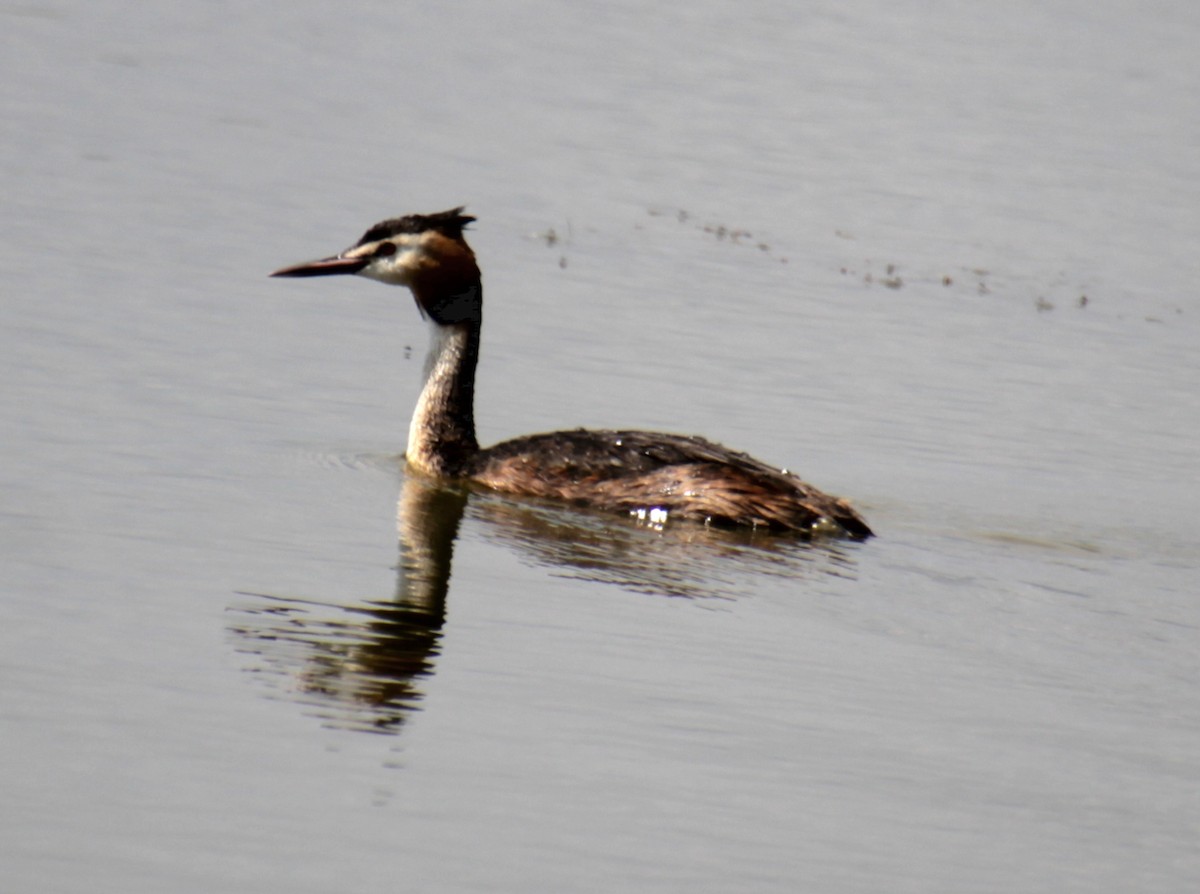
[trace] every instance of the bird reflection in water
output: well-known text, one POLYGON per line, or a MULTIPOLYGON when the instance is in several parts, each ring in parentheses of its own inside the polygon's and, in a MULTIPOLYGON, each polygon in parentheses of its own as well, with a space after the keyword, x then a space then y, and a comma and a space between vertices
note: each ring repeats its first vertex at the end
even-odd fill
POLYGON ((473 494, 466 510, 469 520, 482 522, 490 539, 510 547, 528 563, 548 569, 553 576, 616 585, 624 589, 651 595, 681 597, 708 603, 742 597, 763 582, 760 576, 781 577, 796 581, 822 575, 854 577, 859 543, 836 539, 808 541, 759 529, 713 527, 691 523, 657 523, 646 519, 636 520, 609 513, 578 510, 550 500, 513 499, 502 494, 480 492, 473 494))
POLYGON ((727 604, 763 582, 763 576, 798 581, 829 575, 853 578, 858 544, 835 540, 813 543, 751 530, 714 529, 694 524, 661 525, 539 501, 481 492, 415 475, 405 475, 398 504, 399 561, 395 596, 348 605, 280 595, 242 593, 253 601, 231 608, 240 618, 229 627, 241 652, 255 657, 255 667, 274 688, 304 705, 327 726, 394 734, 424 698, 421 681, 432 674, 441 645, 453 550, 464 512, 490 540, 513 550, 529 564, 549 569, 554 576, 616 585, 630 591, 692 599, 710 605, 727 604))
POLYGON ((413 477, 404 482, 398 508, 400 558, 395 597, 388 600, 366 600, 357 604, 333 604, 311 599, 256 593, 241 593, 254 603, 233 608, 244 619, 228 627, 238 640, 238 650, 259 658, 258 669, 274 684, 286 678, 288 693, 329 726, 384 733, 395 732, 424 696, 419 681, 432 673, 441 640, 453 548, 467 496, 464 490, 413 477))

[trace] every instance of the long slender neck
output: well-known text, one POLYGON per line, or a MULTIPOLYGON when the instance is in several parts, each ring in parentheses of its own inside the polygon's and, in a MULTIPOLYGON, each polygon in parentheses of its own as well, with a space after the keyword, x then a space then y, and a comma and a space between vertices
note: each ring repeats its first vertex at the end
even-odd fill
POLYGON ((411 466, 424 473, 440 477, 455 477, 461 474, 467 460, 478 451, 473 412, 475 375, 479 354, 481 320, 477 319, 448 324, 431 323, 432 335, 429 353, 426 359, 424 384, 416 405, 410 425, 406 458, 411 466))

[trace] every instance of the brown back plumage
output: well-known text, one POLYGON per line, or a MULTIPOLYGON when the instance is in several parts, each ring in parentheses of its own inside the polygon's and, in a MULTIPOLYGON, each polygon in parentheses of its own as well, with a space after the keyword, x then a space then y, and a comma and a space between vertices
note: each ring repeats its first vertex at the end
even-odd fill
POLYGON ((839 533, 860 540, 874 533, 847 502, 821 492, 790 473, 776 469, 750 456, 697 437, 634 431, 593 431, 581 429, 521 437, 481 451, 469 461, 465 474, 471 479, 499 491, 570 501, 576 504, 629 512, 654 509, 666 510, 667 516, 719 525, 749 525, 804 534, 839 533))

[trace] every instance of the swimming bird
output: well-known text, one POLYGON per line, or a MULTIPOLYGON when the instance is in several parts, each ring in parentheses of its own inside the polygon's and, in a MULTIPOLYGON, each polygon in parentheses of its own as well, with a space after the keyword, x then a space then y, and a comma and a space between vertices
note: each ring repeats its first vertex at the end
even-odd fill
POLYGON ((475 376, 479 357, 483 300, 480 268, 463 232, 475 219, 458 207, 443 212, 408 215, 376 223, 352 246, 336 256, 285 267, 270 274, 278 278, 353 275, 408 288, 433 333, 424 369, 424 382, 411 420, 405 457, 411 471, 436 478, 460 480, 508 494, 563 500, 576 505, 626 513, 655 522, 682 519, 720 526, 744 525, 791 532, 800 536, 835 535, 862 541, 874 533, 847 501, 825 494, 793 474, 700 437, 640 431, 578 429, 518 437, 484 449, 478 445, 474 419, 475 376))

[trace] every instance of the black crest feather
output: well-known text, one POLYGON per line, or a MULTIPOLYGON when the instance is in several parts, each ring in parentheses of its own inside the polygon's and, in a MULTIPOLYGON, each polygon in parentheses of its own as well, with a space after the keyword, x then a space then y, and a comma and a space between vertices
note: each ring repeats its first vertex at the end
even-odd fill
POLYGON ((403 234, 418 234, 429 231, 435 231, 452 238, 460 238, 467 225, 473 222, 477 219, 463 213, 465 206, 460 206, 446 211, 427 214, 412 214, 383 221, 372 226, 362 237, 357 244, 361 245, 403 234))

